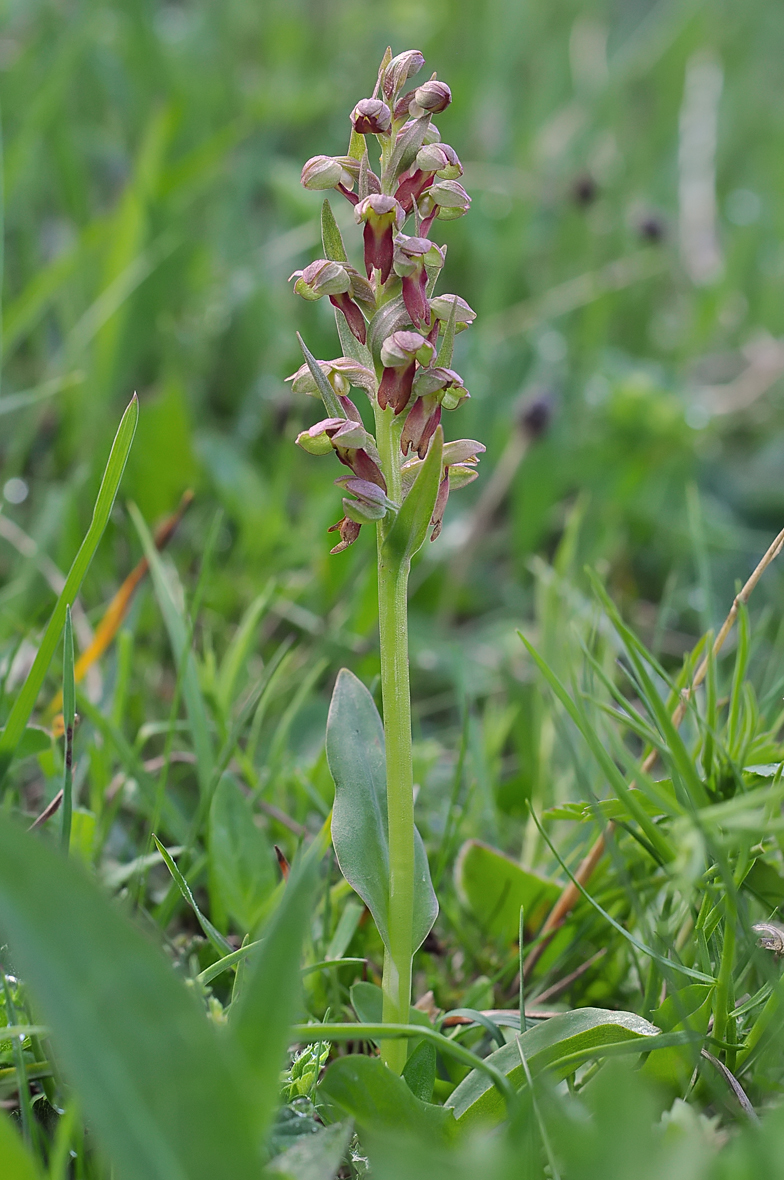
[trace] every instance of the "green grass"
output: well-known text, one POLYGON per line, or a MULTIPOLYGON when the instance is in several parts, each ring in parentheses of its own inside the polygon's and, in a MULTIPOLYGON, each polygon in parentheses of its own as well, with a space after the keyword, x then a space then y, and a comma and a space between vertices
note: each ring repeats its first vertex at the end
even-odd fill
POLYGON ((0 38, 5 217, 0 464, 0 722, 18 754, 6 774, 0 823, 0 1022, 32 1030, 0 1049, 0 1161, 9 1175, 53 1180, 235 1175, 353 1176, 398 1177, 741 1177, 782 1173, 781 966, 751 931, 784 904, 781 569, 772 563, 677 728, 668 718, 741 585, 784 522, 784 408, 781 398, 784 132, 777 105, 784 16, 772 0, 448 4, 285 3, 4 2, 0 38), (434 1010, 488 1013, 470 1025, 428 1024, 399 1085, 346 1049, 373 1044, 384 947, 321 840, 334 795, 323 743, 329 697, 339 668, 347 665, 379 699, 375 573, 371 541, 328 557, 341 499, 322 466, 291 443, 319 415, 282 380, 300 364, 297 329, 318 356, 332 356, 332 317, 295 300, 286 277, 317 255, 319 196, 299 187, 299 167, 313 153, 345 151, 348 108, 372 89, 374 64, 387 46, 420 48, 456 96, 439 125, 461 156, 474 207, 458 226, 444 225, 449 282, 479 313, 454 350, 471 395, 459 431, 487 443, 479 481, 449 502, 444 532, 412 569, 411 644, 417 814, 442 912, 414 965, 414 996, 433 992, 434 1010), (514 1080, 502 1135, 453 1137, 443 1106, 473 1064, 516 1037, 498 1010, 519 1011, 519 910, 530 955, 552 900, 603 831, 607 852, 524 984, 528 1009, 635 1013, 665 1036, 648 1055, 598 1019, 546 1062, 541 1021, 522 1033, 514 1080), (77 687, 69 865, 58 856, 63 816, 47 819, 36 838, 19 835, 63 788, 63 739, 48 737, 48 703, 62 687, 59 635, 70 603, 77 657, 117 588, 144 554, 152 563, 114 645, 77 687), (720 273, 700 286, 677 219, 692 155, 678 157, 685 79, 714 88, 721 70, 715 184, 720 273), (101 479, 118 424, 135 389, 139 423, 115 503, 101 479), (331 1064, 318 1088, 318 1043, 278 1081, 292 1024, 331 1045, 331 1064), (168 550, 156 556, 150 531, 191 486, 197 494, 168 550), (508 471, 498 505, 459 557, 492 472, 508 471), (272 845, 294 863, 302 845, 324 854, 283 890, 272 845), (541 436, 515 435, 525 405, 546 393, 551 416, 541 436), (739 1081, 762 1127, 744 1109, 721 1066, 739 1081), (246 940, 262 945, 211 971, 246 940), (175 882, 153 836, 179 869, 175 882))

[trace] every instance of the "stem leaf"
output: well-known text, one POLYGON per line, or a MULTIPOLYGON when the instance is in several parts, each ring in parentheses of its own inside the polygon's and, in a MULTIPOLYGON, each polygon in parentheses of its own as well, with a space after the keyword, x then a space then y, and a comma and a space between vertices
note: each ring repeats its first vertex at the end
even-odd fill
POLYGON ((390 559, 400 565, 409 561, 424 543, 433 515, 442 474, 443 430, 439 425, 434 435, 427 455, 419 470, 415 480, 383 544, 382 560, 390 559))
POLYGON ((325 198, 322 205, 321 216, 321 232, 324 255, 328 260, 344 263, 348 263, 348 258, 340 230, 333 214, 329 200, 325 198))
MULTIPOLYGON (((389 899, 389 859, 384 732, 380 716, 370 693, 352 672, 343 668, 338 676, 332 698, 327 725, 327 758, 335 786, 335 799, 332 816, 332 840, 341 873, 370 909, 385 946, 389 947, 388 917, 389 899)), ((413 930, 413 949, 419 948, 432 927, 438 912, 438 905, 432 885, 427 857, 421 837, 415 828, 415 876, 413 930)))
POLYGON ((316 359, 306 346, 300 334, 296 333, 307 364, 316 384, 323 401, 326 410, 331 417, 346 419, 346 413, 337 395, 328 381, 316 359))

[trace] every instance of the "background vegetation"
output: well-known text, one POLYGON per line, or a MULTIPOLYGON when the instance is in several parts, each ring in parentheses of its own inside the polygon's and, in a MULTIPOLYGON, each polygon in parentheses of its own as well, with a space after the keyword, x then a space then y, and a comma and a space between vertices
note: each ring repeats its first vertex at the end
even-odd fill
MULTIPOLYGON (((145 535, 192 488, 196 494, 171 544, 137 593, 117 640, 79 687, 72 848, 191 978, 267 921, 278 881, 273 842, 289 857, 325 823, 333 793, 322 744, 329 694, 342 665, 377 692, 375 572, 370 538, 331 558, 326 528, 341 514, 326 468, 291 444, 318 414, 282 380, 298 366, 297 328, 318 356, 334 355, 332 316, 298 303, 285 278, 318 254, 318 197, 298 185, 305 158, 345 151, 348 109, 371 90, 383 48, 420 48, 456 96, 440 127, 463 161, 471 215, 444 227, 450 282, 479 313, 456 347, 472 400, 461 412, 460 433, 487 443, 479 481, 450 501, 444 532, 412 572, 412 650, 418 814, 443 912, 417 962, 415 992, 441 1008, 516 1008, 518 905, 524 900, 529 940, 573 870, 609 818, 622 821, 589 890, 643 946, 719 983, 660 1010, 689 980, 631 944, 585 899, 538 963, 527 1001, 593 961, 544 1007, 631 1009, 668 1031, 706 1002, 721 1061, 739 1074, 756 1110, 775 1105, 784 1077, 772 1033, 779 968, 750 931, 784 900, 780 840, 781 572, 771 565, 684 728, 684 754, 661 714, 686 654, 724 619, 734 594, 784 523, 784 304, 784 119, 778 98, 784 12, 773 0, 597 0, 361 3, 334 1, 3 0, 0 59, 5 208, 0 459, 0 663, 6 715, 23 682, 65 574, 86 531, 112 437, 132 391, 139 391, 139 428, 111 520, 85 581, 75 621, 78 654, 143 550, 145 535), (537 646, 629 783, 640 755, 652 747, 682 813, 652 812, 673 857, 651 858, 632 816, 608 803, 608 778, 519 640, 518 628, 537 646), (176 857, 215 933, 205 935, 151 841, 153 830, 176 857), (507 867, 467 841, 482 841, 543 878, 496 887, 507 867), (590 584, 591 567, 648 652, 641 654, 590 584), (528 810, 529 802, 559 851, 552 853, 528 810)), ((545 1127, 562 1127, 562 1165, 570 1176, 665 1174, 672 1139, 684 1177, 777 1167, 777 1116, 756 1139, 734 1139, 745 1116, 719 1072, 700 1075, 683 1048, 649 1092, 603 1068, 584 1102, 597 1112, 591 1132, 543 1089, 526 1167, 535 1176, 545 1127)), ((347 989, 362 976, 378 981, 382 946, 332 864, 321 875, 306 940, 308 960, 366 959, 305 977, 307 1013, 355 1019, 347 989)), ((51 1175, 102 1176, 109 1173, 82 1138, 80 1114, 38 1097, 22 1128, 51 1175)), ((61 789, 62 741, 56 739, 11 769, 3 806, 33 820, 61 789)), ((405 1160, 380 1147, 373 1175, 437 1175, 438 1161, 405 1160)), ((16 1112, 20 1054, 0 1041, 0 1094, 16 1112)), ((62 680, 58 655, 39 701, 38 724, 51 725, 62 680)), ((7 983, 0 1018, 21 1024, 28 999, 7 983)), ((204 1001, 219 1024, 233 984, 225 972, 204 1001)), ((519 1176, 500 1149, 467 1167, 519 1176)), ((442 1100, 459 1076, 440 1061, 436 1093, 442 1100)), ((467 1041, 484 1054, 492 1043, 473 1027, 467 1041)), ((25 1040, 27 1069, 44 1058, 25 1040)), ((355 1175, 368 1145, 353 1144, 355 1175)))

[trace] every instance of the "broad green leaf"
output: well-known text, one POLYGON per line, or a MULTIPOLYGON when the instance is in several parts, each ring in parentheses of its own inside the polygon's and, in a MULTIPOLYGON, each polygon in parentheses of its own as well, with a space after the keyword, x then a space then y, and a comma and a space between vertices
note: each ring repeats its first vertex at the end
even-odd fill
POLYGON ((306 346, 300 334, 296 334, 306 362, 316 384, 327 412, 330 417, 346 419, 346 412, 336 393, 330 384, 316 359, 306 346))
POLYGON ((771 864, 758 858, 752 865, 743 882, 743 887, 756 895, 771 909, 775 908, 784 904, 784 879, 771 864))
POLYGON ((334 1109, 354 1119, 360 1128, 376 1132, 388 1130, 403 1131, 427 1140, 449 1141, 455 1130, 453 1113, 445 1108, 424 1102, 415 1096, 405 1081, 386 1066, 380 1059, 359 1055, 352 1055, 337 1059, 329 1066, 318 1089, 319 1097, 334 1109))
MULTIPOLYGON (((668 995, 660 1007, 652 1013, 657 1025, 666 1032, 684 1030, 695 1032, 703 1036, 707 1033, 712 1010, 714 986, 705 984, 690 984, 668 995)), ((658 1083, 671 1089, 673 1098, 685 1092, 699 1059, 700 1047, 696 1045, 675 1046, 650 1054, 640 1072, 658 1083)))
POLYGON ((0 818, 0 928, 50 1030, 59 1066, 76 1091, 89 1123, 115 1167, 119 1180, 215 1180, 216 1176, 231 1175, 234 1180, 257 1180, 259 1163, 243 1064, 227 1039, 220 1037, 162 954, 103 895, 73 859, 69 861, 34 837, 0 818))
POLYGON ((243 933, 253 932, 265 914, 277 882, 275 854, 265 835, 256 824, 251 806, 232 775, 225 774, 221 779, 214 795, 210 813, 209 843, 211 876, 223 905, 243 933))
POLYGON ((286 1180, 333 1180, 342 1160, 352 1133, 352 1124, 339 1122, 323 1128, 315 1134, 303 1136, 290 1148, 273 1159, 265 1171, 276 1177, 282 1177, 286 1180))
POLYGON ((324 850, 324 841, 319 837, 293 865, 279 905, 268 925, 257 953, 246 961, 246 970, 241 991, 231 1010, 230 1027, 236 1042, 242 1051, 252 1078, 251 1092, 259 1130, 266 1130, 278 1099, 280 1071, 283 1067, 290 1027, 298 1013, 300 1001, 300 962, 303 942, 308 933, 320 859, 324 850))
POLYGON ((25 1147, 19 1133, 13 1126, 10 1118, 0 1110, 0 1174, 4 1180, 40 1180, 40 1172, 33 1158, 25 1147))
POLYGON ((124 414, 113 442, 96 501, 91 523, 73 562, 24 685, 15 700, 0 740, 0 785, 10 764, 27 725, 58 643, 65 619, 66 607, 75 601, 109 519, 133 440, 138 419, 138 401, 135 393, 124 414))
MULTIPOLYGON (((28 725, 24 730, 15 750, 14 761, 20 761, 51 750, 52 746, 52 736, 48 731, 38 726, 28 725)), ((0 744, 5 731, 0 728, 0 744)))
POLYGON ((429 1103, 432 1099, 436 1076, 436 1067, 437 1063, 435 1046, 430 1041, 421 1041, 412 1051, 403 1070, 402 1077, 414 1095, 422 1101, 429 1103))
POLYGON ((382 561, 390 560, 396 564, 406 564, 423 544, 429 530, 435 506, 442 474, 443 430, 440 425, 436 430, 426 457, 419 469, 413 484, 384 541, 382 548, 382 561))
MULTIPOLYGON (((601 1056, 602 1047, 626 1041, 640 1041, 640 1052, 645 1051, 644 1038, 657 1036, 661 1030, 634 1013, 587 1007, 558 1015, 530 1029, 520 1037, 527 1063, 533 1076, 547 1068, 558 1077, 566 1076, 577 1068, 571 1058, 577 1054, 601 1056)), ((474 1069, 458 1086, 447 1101, 461 1127, 500 1122, 507 1116, 504 1100, 488 1076, 474 1069)), ((525 1072, 517 1043, 511 1042, 490 1055, 488 1060, 518 1088, 525 1084, 525 1072)))
POLYGON ((561 886, 520 867, 514 860, 480 841, 468 840, 461 849, 455 865, 455 882, 459 895, 488 935, 502 937, 510 941, 518 938, 520 907, 524 909, 527 926, 536 931, 561 894, 561 886))
MULTIPOLYGON (((388 883, 389 871, 385 752, 383 726, 371 694, 351 671, 342 668, 335 684, 327 724, 327 758, 335 786, 335 798, 332 815, 332 841, 341 872, 371 911, 382 939, 388 946, 388 883)), ((413 947, 418 948, 432 927, 438 912, 438 905, 432 885, 427 857, 421 838, 415 828, 415 874, 413 947)))
POLYGON ((196 762, 196 773, 202 792, 206 792, 211 782, 215 759, 212 738, 206 708, 199 681, 195 658, 189 641, 190 631, 170 584, 170 578, 148 528, 138 509, 133 503, 129 503, 128 508, 149 564, 155 592, 178 669, 182 669, 182 690, 196 762))
POLYGON ((321 214, 321 233, 324 252, 324 257, 330 260, 343 263, 349 262, 340 230, 335 219, 329 200, 325 198, 322 205, 321 214))

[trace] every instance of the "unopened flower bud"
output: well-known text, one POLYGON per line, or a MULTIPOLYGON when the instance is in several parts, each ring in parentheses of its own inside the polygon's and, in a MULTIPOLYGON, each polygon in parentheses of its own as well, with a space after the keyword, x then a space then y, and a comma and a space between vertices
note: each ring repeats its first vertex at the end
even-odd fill
POLYGON ((412 118, 421 117, 426 114, 436 114, 442 112, 452 101, 451 90, 447 84, 434 78, 415 89, 413 98, 409 105, 409 112, 412 118))
POLYGON ((419 211, 422 216, 421 233, 427 233, 434 218, 437 217, 441 220, 454 220, 466 214, 471 206, 471 199, 461 184, 455 180, 441 180, 425 190, 419 202, 419 211))
POLYGON ((364 222, 364 257, 367 274, 370 279, 374 267, 381 272, 381 282, 386 283, 392 268, 394 248, 393 241, 393 231, 401 226, 405 219, 405 212, 394 197, 381 194, 370 194, 355 206, 355 217, 358 223, 364 222))
MULTIPOLYGON (((347 396, 350 386, 360 387, 371 395, 375 390, 375 378, 373 373, 352 358, 341 357, 331 361, 318 361, 319 366, 338 396, 347 396)), ((294 393, 320 397, 320 392, 309 367, 306 362, 296 372, 284 380, 292 383, 292 389, 294 393)))
POLYGON ((308 190, 323 190, 335 188, 341 184, 350 189, 353 185, 353 178, 347 170, 338 159, 323 155, 318 155, 307 161, 302 170, 301 177, 301 183, 308 190))
POLYGON ((296 439, 296 444, 308 453, 314 455, 324 455, 332 452, 332 437, 341 428, 345 420, 338 418, 327 418, 316 423, 307 430, 300 433, 296 439))
POLYGON ((444 294, 430 300, 431 311, 440 324, 440 329, 443 333, 451 317, 453 305, 457 304, 455 315, 455 332, 464 331, 476 318, 476 313, 463 298, 452 294, 444 294))
POLYGON ((424 144, 417 155, 415 162, 416 168, 424 172, 434 173, 442 179, 455 180, 462 175, 463 171, 461 163, 455 151, 449 144, 437 143, 424 144))
POLYGON ((351 114, 351 121, 355 131, 359 134, 388 134, 391 128, 392 114, 389 107, 381 99, 369 98, 361 100, 355 107, 351 114))
POLYGON ((486 446, 474 440, 462 439, 443 444, 442 465, 452 468, 454 465, 477 464, 478 456, 486 451, 486 446))
POLYGON ((424 64, 424 56, 419 50, 408 50, 398 55, 391 60, 382 75, 381 86, 384 96, 391 104, 408 79, 418 73, 424 64))
POLYGON ((324 259, 318 259, 303 270, 294 272, 288 279, 297 278, 294 288, 295 293, 309 301, 314 301, 326 296, 338 295, 348 291, 351 285, 351 280, 348 272, 342 264, 324 259))
POLYGON ((394 333, 383 342, 380 352, 382 363, 385 367, 397 368, 417 361, 422 365, 428 365, 433 356, 434 350, 432 344, 422 335, 418 332, 401 330, 394 333))

